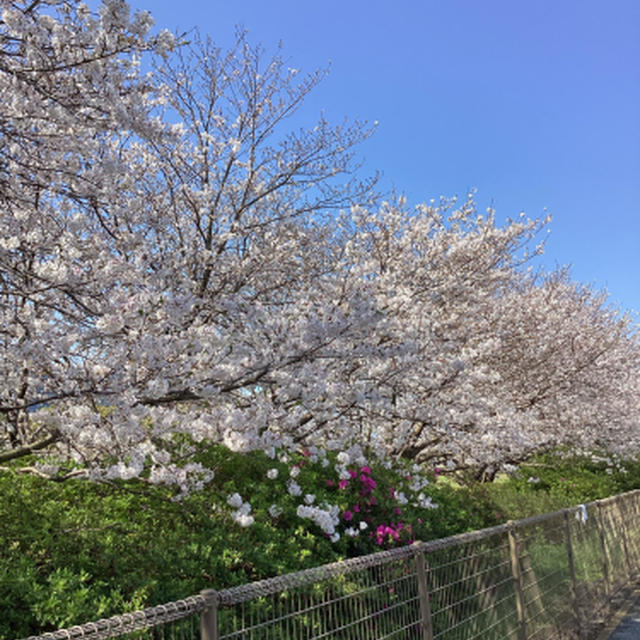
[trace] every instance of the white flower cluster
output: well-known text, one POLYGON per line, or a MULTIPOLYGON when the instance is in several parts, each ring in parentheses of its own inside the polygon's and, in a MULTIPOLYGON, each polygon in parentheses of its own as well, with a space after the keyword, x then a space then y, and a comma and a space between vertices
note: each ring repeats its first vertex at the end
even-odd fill
POLYGON ((607 468, 605 470, 607 474, 612 475, 616 471, 619 473, 627 474, 627 469, 623 465, 619 455, 616 453, 611 454, 611 455, 604 457, 594 454, 590 456, 592 461, 598 463, 603 463, 607 465, 607 468))
POLYGON ((244 502, 241 496, 236 492, 227 498, 227 503, 237 510, 231 515, 236 523, 243 527, 247 527, 253 524, 255 520, 253 515, 251 515, 252 506, 248 502, 244 502))
MULTIPOLYGON (((429 485, 429 481, 424 477, 419 475, 414 477, 413 477, 409 488, 414 492, 420 491, 428 485, 429 485)), ((420 470, 416 471, 414 468, 414 473, 420 473, 420 470)))
POLYGON ((236 492, 227 498, 227 504, 232 507, 237 508, 239 508, 243 503, 242 497, 241 497, 239 493, 236 492))
POLYGON ((349 537, 353 538, 358 537, 360 533, 368 528, 368 524, 364 521, 360 521, 358 529, 351 527, 346 528, 344 533, 349 537))
POLYGON ((302 495, 302 490, 299 484, 292 479, 287 482, 287 489, 289 494, 295 497, 302 495))
POLYGON ((337 541, 340 536, 336 531, 336 527, 339 523, 339 516, 340 510, 337 505, 329 505, 325 503, 323 508, 300 504, 296 512, 299 518, 309 519, 322 529, 323 532, 331 536, 332 541, 337 541))
POLYGON ((279 506, 275 504, 271 504, 268 509, 269 514, 272 518, 276 518, 283 514, 283 509, 279 506))
POLYGON ((340 480, 348 480, 352 477, 351 476, 346 466, 339 465, 335 465, 335 470, 340 480))
POLYGON ((438 508, 438 504, 433 502, 431 496, 426 496, 421 492, 417 497, 417 502, 420 507, 426 509, 434 509, 438 508))

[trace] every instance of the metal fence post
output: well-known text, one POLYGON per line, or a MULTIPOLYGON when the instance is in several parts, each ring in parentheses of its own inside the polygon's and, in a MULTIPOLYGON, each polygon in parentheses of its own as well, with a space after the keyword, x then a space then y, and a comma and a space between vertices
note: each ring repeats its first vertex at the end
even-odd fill
POLYGON ((420 543, 414 543, 414 547, 413 551, 416 563, 416 567, 419 597, 421 617, 422 640, 433 640, 433 629, 427 579, 427 564, 420 543))
POLYGON ((605 588, 605 595, 608 599, 610 595, 610 573, 608 553, 606 542, 605 526, 602 511, 603 507, 601 501, 597 499, 596 503, 597 511, 597 516, 596 520, 599 534, 602 557, 603 561, 603 572, 605 588))
POLYGON ((575 570, 573 547, 571 537, 569 516, 569 512, 565 510, 564 515, 567 553, 569 570, 571 582, 572 599, 574 612, 576 629, 578 630, 579 637, 582 637, 582 629, 580 611, 578 599, 578 593, 575 570))
POLYGON ((517 616, 519 628, 519 640, 527 640, 525 608, 524 596, 522 588, 521 574, 515 525, 513 521, 508 521, 508 535, 513 581, 516 598, 517 616))
POLYGON ((211 589, 203 590, 199 594, 205 599, 206 607, 201 615, 201 640, 219 640, 218 615, 218 606, 219 600, 217 591, 211 589))

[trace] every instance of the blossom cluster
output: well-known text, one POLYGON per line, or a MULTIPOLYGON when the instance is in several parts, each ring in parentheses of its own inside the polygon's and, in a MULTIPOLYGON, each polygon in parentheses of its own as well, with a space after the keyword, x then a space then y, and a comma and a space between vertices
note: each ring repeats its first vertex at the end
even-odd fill
POLYGON ((252 507, 248 502, 243 501, 242 497, 237 492, 227 498, 227 503, 236 509, 232 514, 233 520, 241 526, 246 527, 251 525, 255 522, 254 517, 251 513, 252 507))
POLYGON ((256 522, 273 523, 295 520, 309 523, 312 529, 333 543, 370 546, 386 548, 412 542, 415 536, 428 531, 423 526, 428 519, 428 512, 439 507, 428 494, 431 484, 426 472, 416 465, 410 471, 401 466, 388 469, 389 465, 379 460, 367 461, 360 447, 354 447, 334 453, 321 448, 311 447, 300 451, 269 451, 268 467, 264 473, 267 483, 262 489, 262 504, 248 505, 237 491, 227 497, 227 503, 233 510, 230 514, 232 519, 241 526, 248 526, 256 522))

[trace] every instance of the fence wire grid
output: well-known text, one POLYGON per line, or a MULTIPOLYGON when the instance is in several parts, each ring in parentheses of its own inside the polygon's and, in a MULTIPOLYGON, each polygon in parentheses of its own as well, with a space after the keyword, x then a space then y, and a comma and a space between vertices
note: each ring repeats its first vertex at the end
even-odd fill
POLYGON ((634 582, 640 569, 640 490, 606 499, 481 530, 361 557, 219 591, 208 590, 184 600, 37 636, 25 640, 60 640, 121 638, 163 640, 470 640, 583 640, 594 636, 609 614, 616 595, 634 582))

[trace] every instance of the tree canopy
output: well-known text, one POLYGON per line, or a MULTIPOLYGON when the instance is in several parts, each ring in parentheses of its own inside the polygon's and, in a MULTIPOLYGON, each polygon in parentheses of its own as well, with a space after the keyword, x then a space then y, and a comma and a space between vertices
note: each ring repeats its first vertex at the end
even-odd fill
MULTIPOLYGON (((639 344, 630 317, 609 306, 605 295, 571 281, 565 273, 533 274, 525 264, 543 249, 535 240, 550 220, 520 218, 498 225, 493 211, 477 212, 472 196, 409 207, 401 197, 379 198, 375 178, 361 179, 356 151, 373 129, 360 121, 334 126, 321 118, 298 130, 289 123, 324 73, 302 74, 238 34, 235 47, 224 52, 196 34, 188 44, 165 31, 151 35, 152 19, 146 12, 132 14, 125 0, 105 0, 97 14, 76 0, 0 1, 0 463, 39 453, 78 463, 75 472, 95 477, 136 477, 187 487, 207 479, 210 472, 189 460, 190 445, 202 441, 221 442, 235 450, 316 444, 336 448, 356 442, 387 455, 490 471, 557 444, 638 450, 639 344), (141 71, 143 58, 150 60, 152 72, 141 71)), ((28 466, 32 472, 63 478, 54 466, 28 466)))

